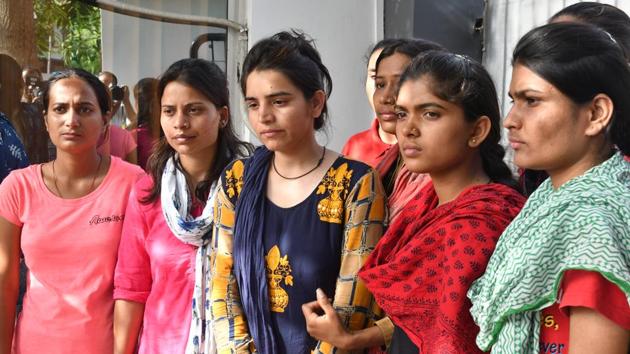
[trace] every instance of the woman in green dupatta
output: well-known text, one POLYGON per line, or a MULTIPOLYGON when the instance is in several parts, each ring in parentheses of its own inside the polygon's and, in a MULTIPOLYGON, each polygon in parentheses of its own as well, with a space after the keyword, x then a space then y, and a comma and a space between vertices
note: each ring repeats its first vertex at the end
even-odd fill
POLYGON ((514 102, 504 124, 509 131, 509 141, 515 152, 514 162, 518 167, 546 171, 550 177, 532 195, 520 213, 502 234, 484 275, 474 283, 468 294, 473 304, 470 312, 481 329, 476 341, 480 348, 498 353, 628 353, 630 337, 630 164, 622 156, 630 152, 630 71, 621 48, 607 32, 584 24, 557 23, 533 29, 519 41, 513 55, 513 73, 509 92, 514 102))

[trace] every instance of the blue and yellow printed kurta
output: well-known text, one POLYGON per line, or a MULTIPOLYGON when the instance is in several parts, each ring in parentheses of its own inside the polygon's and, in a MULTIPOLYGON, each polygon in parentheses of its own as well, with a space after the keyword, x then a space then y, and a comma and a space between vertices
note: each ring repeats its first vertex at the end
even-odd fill
MULTIPOLYGON (((266 270, 272 319, 283 353, 343 353, 327 343, 317 342, 308 335, 301 307, 303 303, 315 300, 315 289, 320 288, 333 298, 333 305, 348 329, 357 330, 376 324, 386 332, 390 330, 389 319, 377 321, 382 315, 371 295, 357 276, 358 271, 374 248, 383 233, 386 218, 385 197, 381 183, 374 171, 365 164, 339 156, 315 189, 304 201, 290 208, 279 207, 267 199, 265 203, 264 241, 266 270)), ((232 246, 234 219, 234 209, 243 184, 244 160, 237 160, 224 171, 215 206, 215 231, 212 244, 212 312, 214 331, 219 353, 248 353, 256 351, 241 306, 237 284, 233 271, 232 246)))

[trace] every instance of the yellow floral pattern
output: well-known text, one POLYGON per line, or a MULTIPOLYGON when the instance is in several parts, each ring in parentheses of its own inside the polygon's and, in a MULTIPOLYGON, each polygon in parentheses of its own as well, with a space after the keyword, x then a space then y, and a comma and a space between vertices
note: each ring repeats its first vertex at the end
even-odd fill
POLYGON ((271 309, 274 312, 284 312, 284 309, 289 305, 289 298, 288 293, 279 285, 284 281, 285 286, 293 286, 293 278, 291 274, 292 270, 288 260, 287 254, 282 257, 277 245, 271 248, 265 257, 266 265, 266 270, 269 288, 269 294, 271 309))
POLYGON ((226 187, 226 192, 229 198, 233 198, 236 196, 240 195, 241 190, 243 185, 243 175, 244 165, 242 161, 238 160, 233 164, 232 168, 226 171, 225 181, 226 187))
POLYGON ((318 195, 328 193, 328 195, 319 202, 317 208, 317 212, 321 221, 341 224, 343 219, 344 207, 344 202, 349 191, 349 187, 353 171, 348 169, 348 164, 344 163, 336 169, 332 167, 329 169, 318 188, 316 194, 318 195))

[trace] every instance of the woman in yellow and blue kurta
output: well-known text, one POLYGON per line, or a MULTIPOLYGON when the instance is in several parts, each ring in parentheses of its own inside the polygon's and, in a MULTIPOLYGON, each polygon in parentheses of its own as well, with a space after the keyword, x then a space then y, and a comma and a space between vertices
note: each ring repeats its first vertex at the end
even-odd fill
POLYGON ((214 333, 219 353, 260 353, 269 354, 292 353, 349 353, 353 347, 336 348, 326 343, 315 341, 307 332, 301 306, 316 299, 316 293, 332 295, 334 308, 349 330, 378 325, 386 336, 391 332, 389 319, 379 322, 380 312, 371 295, 357 276, 358 271, 382 235, 386 216, 384 191, 378 176, 368 165, 344 157, 319 145, 315 138, 315 132, 323 127, 326 116, 326 100, 332 87, 331 79, 316 50, 303 34, 282 32, 259 42, 252 48, 245 59, 241 84, 247 106, 250 125, 263 144, 250 158, 235 161, 224 171, 215 204, 212 260, 213 268, 211 301, 214 333))

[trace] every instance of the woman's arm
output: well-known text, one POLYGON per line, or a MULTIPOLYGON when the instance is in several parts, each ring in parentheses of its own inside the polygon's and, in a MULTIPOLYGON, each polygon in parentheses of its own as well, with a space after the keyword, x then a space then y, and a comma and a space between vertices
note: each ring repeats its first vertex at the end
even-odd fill
POLYGON ((142 303, 124 300, 116 300, 114 310, 114 354, 130 354, 134 353, 138 340, 140 329, 142 325, 145 304, 142 303))
POLYGON ((21 228, 0 217, 0 287, 3 291, 0 291, 0 352, 5 353, 10 353, 12 343, 15 321, 15 313, 19 288, 19 268, 20 238, 21 228))
POLYGON ((627 354, 630 346, 630 331, 621 327, 594 309, 583 307, 570 307, 569 344, 569 354, 585 354, 596 353, 619 354, 627 354))
POLYGON ((243 312, 237 283, 233 270, 233 264, 232 251, 233 247, 234 207, 222 188, 217 194, 214 209, 214 226, 211 251, 212 277, 211 298, 213 330, 217 346, 218 353, 250 353, 254 352, 253 340, 248 331, 247 323, 243 312))
MULTIPOLYGON (((353 346, 365 348, 372 346, 375 342, 379 345, 384 344, 385 337, 378 327, 370 328, 381 315, 373 297, 358 276, 358 272, 369 255, 374 249, 383 234, 387 216, 385 201, 386 197, 380 180, 374 171, 370 170, 354 186, 346 199, 345 208, 343 247, 341 257, 340 272, 337 279, 335 294, 332 305, 336 312, 341 323, 350 333, 355 333, 353 346)), ((313 353, 342 353, 335 350, 332 343, 319 341, 313 353)), ((343 338, 334 339, 334 343, 343 342, 343 338)))
POLYGON ((303 305, 302 308, 305 318, 308 332, 311 336, 321 341, 326 342, 335 347, 342 350, 349 351, 373 347, 382 346, 391 340, 391 335, 393 331, 393 325, 387 317, 380 320, 381 324, 351 332, 343 326, 337 313, 325 294, 319 288, 317 291, 317 300, 303 305))

